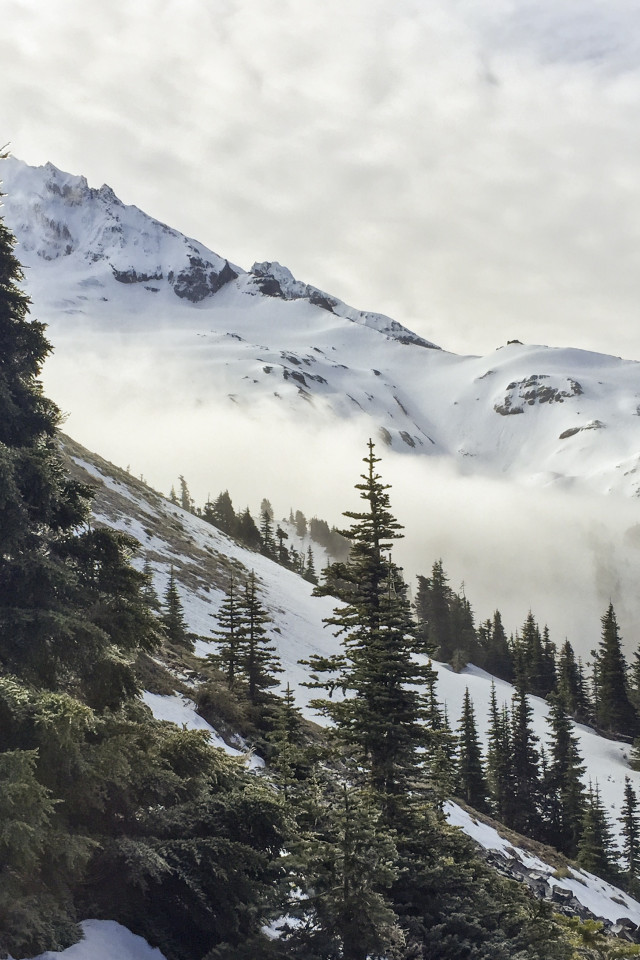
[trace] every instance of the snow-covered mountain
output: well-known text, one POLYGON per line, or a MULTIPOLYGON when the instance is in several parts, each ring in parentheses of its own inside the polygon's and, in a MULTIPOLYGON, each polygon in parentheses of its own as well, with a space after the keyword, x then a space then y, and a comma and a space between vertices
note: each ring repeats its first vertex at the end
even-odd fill
MULTIPOLYGON (((280 263, 256 263, 248 272, 133 207, 122 204, 108 186, 91 189, 84 178, 63 173, 50 164, 36 169, 11 158, 3 166, 6 220, 17 236, 36 316, 47 322, 57 350, 73 352, 74 377, 64 368, 55 384, 54 396, 76 418, 80 394, 89 395, 97 381, 106 397, 124 393, 131 399, 140 391, 139 376, 143 370, 145 393, 160 405, 169 388, 175 404, 209 410, 212 416, 232 407, 265 422, 292 413, 298 423, 337 430, 348 421, 398 451, 449 459, 465 468, 566 486, 578 484, 600 492, 640 493, 640 364, 574 349, 554 349, 511 342, 485 357, 459 357, 436 347, 387 317, 351 308, 334 297, 296 279, 280 263)), ((100 428, 95 404, 91 410, 94 438, 100 428)), ((101 416, 114 417, 111 401, 101 416)))
POLYGON ((256 263, 249 272, 119 200, 108 187, 93 190, 83 178, 10 159, 2 164, 5 218, 16 235, 35 317, 46 322, 55 351, 44 366, 44 387, 68 417, 66 429, 87 446, 148 479, 166 493, 183 473, 198 504, 228 487, 238 508, 272 497, 281 518, 291 507, 318 513, 339 525, 369 437, 376 439, 399 518, 408 531, 399 554, 410 581, 441 556, 454 587, 463 582, 476 612, 484 619, 498 605, 511 629, 517 629, 531 607, 559 644, 566 635, 586 659, 600 634, 600 617, 612 598, 630 654, 635 649, 640 611, 637 584, 640 537, 635 499, 640 491, 640 363, 583 351, 510 343, 485 357, 457 356, 423 340, 389 318, 355 309, 299 280, 277 263, 256 263))

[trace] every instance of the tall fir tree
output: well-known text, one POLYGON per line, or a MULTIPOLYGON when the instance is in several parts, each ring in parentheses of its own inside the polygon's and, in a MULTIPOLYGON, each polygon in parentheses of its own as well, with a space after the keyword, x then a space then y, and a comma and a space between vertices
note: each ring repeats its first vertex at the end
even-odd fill
POLYGON ((389 814, 395 802, 405 795, 423 761, 417 747, 423 740, 420 722, 423 714, 421 699, 414 686, 424 672, 416 663, 413 655, 416 647, 414 626, 405 583, 390 556, 392 542, 401 536, 401 527, 391 512, 388 489, 375 469, 380 460, 375 455, 373 442, 369 441, 369 454, 364 460, 366 470, 356 488, 367 505, 366 510, 344 512, 353 524, 343 534, 351 543, 349 562, 338 565, 337 577, 328 567, 325 578, 332 582, 334 593, 343 604, 327 621, 343 639, 343 654, 328 658, 316 656, 310 659, 314 685, 329 691, 339 688, 352 695, 343 700, 315 700, 315 707, 334 722, 334 734, 366 772, 368 782, 381 796, 389 814))
POLYGON ((169 578, 164 596, 164 610, 161 617, 168 641, 178 646, 192 647, 193 643, 188 634, 182 603, 178 590, 173 565, 170 570, 169 578))
POLYGON ((596 723, 599 728, 607 732, 633 736, 637 731, 637 715, 628 695, 625 658, 622 651, 618 625, 613 606, 610 602, 608 609, 601 619, 602 627, 601 641, 597 651, 595 668, 597 688, 596 723))
POLYGON ((579 844, 577 862, 586 870, 614 883, 618 880, 618 872, 615 865, 614 845, 610 823, 600 797, 598 783, 594 789, 590 781, 588 788, 579 844))
POLYGON ((636 898, 640 892, 640 819, 638 813, 638 798, 629 778, 625 777, 623 804, 617 821, 621 824, 622 846, 622 855, 625 862, 625 881, 627 890, 636 898))
POLYGON ((511 733, 513 784, 512 811, 509 826, 530 836, 535 836, 539 826, 540 780, 538 740, 533 731, 532 722, 533 711, 528 701, 523 678, 517 682, 512 702, 511 733))
POLYGON ((487 801, 488 789, 483 765, 482 754, 476 726, 473 704, 467 687, 465 691, 462 714, 458 729, 457 795, 473 807, 482 812, 488 812, 488 805, 487 801))
POLYGON ((275 646, 270 640, 266 625, 271 621, 261 600, 255 572, 252 571, 246 583, 242 600, 242 615, 244 619, 244 636, 240 650, 240 665, 245 681, 248 698, 251 704, 255 705, 264 701, 266 692, 271 688, 278 685, 277 674, 282 672, 275 646))
POLYGON ((241 668, 243 652, 243 645, 246 641, 246 631, 247 627, 246 610, 233 572, 232 570, 225 596, 220 605, 217 614, 213 615, 218 623, 212 638, 218 643, 218 653, 211 655, 211 661, 222 671, 229 689, 233 691, 242 677, 241 668))
POLYGON ((567 856, 573 858, 577 855, 585 809, 584 788, 582 781, 585 767, 580 756, 577 739, 573 731, 561 697, 553 694, 550 699, 549 725, 550 729, 549 761, 542 779, 541 787, 545 802, 546 821, 543 825, 543 832, 546 840, 567 856))

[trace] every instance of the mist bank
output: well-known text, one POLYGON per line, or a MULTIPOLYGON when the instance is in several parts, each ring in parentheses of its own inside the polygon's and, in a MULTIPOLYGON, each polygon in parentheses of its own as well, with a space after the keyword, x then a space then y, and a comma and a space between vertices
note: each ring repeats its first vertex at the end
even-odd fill
MULTIPOLYGON (((628 656, 639 642, 640 604, 637 587, 640 552, 640 526, 636 501, 590 493, 567 480, 538 485, 533 481, 480 474, 447 458, 396 454, 375 436, 383 480, 391 485, 391 507, 406 531, 394 551, 414 591, 416 574, 428 575, 434 560, 441 558, 453 589, 465 591, 479 623, 499 608, 508 632, 519 629, 530 609, 542 627, 546 623, 557 646, 567 637, 585 661, 600 637, 600 618, 612 599, 628 656)), ((328 423, 312 410, 302 423, 284 406, 262 403, 237 407, 231 399, 202 391, 160 355, 147 353, 146 360, 117 350, 117 336, 104 351, 62 348, 45 364, 44 387, 68 415, 63 428, 78 441, 167 494, 182 474, 198 506, 228 488, 237 512, 247 506, 257 515, 262 497, 270 499, 277 519, 288 517, 291 508, 343 528, 345 510, 359 509, 357 484, 372 423, 361 418, 328 423)))

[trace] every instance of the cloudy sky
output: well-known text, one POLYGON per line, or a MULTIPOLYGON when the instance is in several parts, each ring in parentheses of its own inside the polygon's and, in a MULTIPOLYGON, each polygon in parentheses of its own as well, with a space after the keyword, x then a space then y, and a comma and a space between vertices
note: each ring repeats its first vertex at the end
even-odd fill
POLYGON ((71 0, 0 0, 2 83, 0 139, 29 164, 52 162, 71 173, 83 173, 94 186, 108 182, 122 199, 193 236, 243 267, 267 258, 287 264, 298 277, 334 293, 358 307, 387 313, 452 351, 484 354, 509 339, 583 347, 640 359, 640 176, 640 12, 635 0, 326 0, 321 4, 292 0, 71 0))

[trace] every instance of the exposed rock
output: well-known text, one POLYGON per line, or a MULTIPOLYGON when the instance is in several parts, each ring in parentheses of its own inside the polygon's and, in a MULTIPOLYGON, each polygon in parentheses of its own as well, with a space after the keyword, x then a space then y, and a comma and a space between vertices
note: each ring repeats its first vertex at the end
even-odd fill
POLYGON ((214 294, 225 284, 236 278, 238 274, 234 271, 226 260, 221 270, 217 270, 212 263, 197 255, 188 255, 189 267, 180 271, 177 275, 169 273, 168 278, 177 296, 195 303, 199 302, 214 294))
POLYGON ((494 405, 494 411, 504 416, 514 414, 523 414, 526 405, 561 403, 568 399, 581 395, 584 391, 578 381, 571 378, 553 378, 556 383, 547 383, 541 382, 552 379, 547 375, 534 374, 518 382, 512 382, 507 385, 507 391, 503 402, 494 405))

